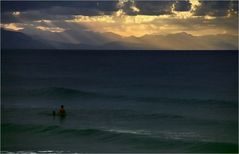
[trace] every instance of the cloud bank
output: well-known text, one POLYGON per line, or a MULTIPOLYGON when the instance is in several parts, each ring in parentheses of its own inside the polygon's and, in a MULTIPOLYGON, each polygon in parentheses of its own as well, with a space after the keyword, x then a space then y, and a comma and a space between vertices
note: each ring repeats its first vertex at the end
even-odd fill
MULTIPOLYGON (((234 45, 237 41, 238 33, 238 1, 211 1, 189 0, 155 1, 145 1, 123 0, 118 1, 74 1, 68 2, 64 1, 56 2, 53 1, 49 2, 29 1, 19 2, 13 1, 5 2, 7 1, 1 2, 2 6, 2 20, 1 27, 7 30, 22 32, 31 36, 37 36, 43 39, 62 41, 76 43, 74 44, 85 42, 83 39, 88 38, 92 38, 89 40, 94 40, 95 34, 99 33, 109 39, 109 33, 114 34, 121 38, 123 43, 129 37, 136 37, 141 38, 150 35, 159 35, 163 36, 180 33, 186 33, 195 37, 213 35, 215 40, 216 39, 220 40, 221 35, 226 35, 235 36, 233 41, 234 45), (91 35, 93 36, 78 36, 76 37, 74 33, 91 35)), ((110 37, 111 41, 115 41, 115 37, 110 37)), ((214 40, 207 40, 213 43, 214 40)), ((150 41, 152 42, 158 43, 152 40, 150 41)), ((94 41, 91 44, 98 42, 94 41)))

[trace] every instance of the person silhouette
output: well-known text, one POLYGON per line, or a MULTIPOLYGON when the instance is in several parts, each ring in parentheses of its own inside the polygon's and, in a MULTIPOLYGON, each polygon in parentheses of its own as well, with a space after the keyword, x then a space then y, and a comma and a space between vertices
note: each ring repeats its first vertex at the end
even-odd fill
POLYGON ((56 114, 54 110, 52 112, 53 116, 57 115, 56 114))
POLYGON ((66 114, 66 112, 63 105, 61 105, 61 107, 58 112, 60 116, 65 116, 66 114))

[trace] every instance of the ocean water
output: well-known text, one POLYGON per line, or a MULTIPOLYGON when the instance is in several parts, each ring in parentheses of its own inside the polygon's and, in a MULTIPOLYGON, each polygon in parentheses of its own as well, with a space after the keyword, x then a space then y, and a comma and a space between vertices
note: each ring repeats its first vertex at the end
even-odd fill
POLYGON ((33 152, 46 153, 83 152, 234 152, 238 152, 238 55, 238 51, 88 51, 46 50, 3 50, 1 54, 2 67, 1 90, 2 97, 1 110, 1 141, 2 152, 33 152), (63 104, 68 115, 64 118, 52 115, 52 111, 57 109, 63 104))

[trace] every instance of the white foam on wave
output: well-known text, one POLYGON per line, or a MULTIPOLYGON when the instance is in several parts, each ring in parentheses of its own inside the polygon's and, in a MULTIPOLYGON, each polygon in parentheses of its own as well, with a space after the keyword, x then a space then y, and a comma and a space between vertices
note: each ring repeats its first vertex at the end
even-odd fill
POLYGON ((200 135, 195 132, 178 132, 164 131, 160 131, 158 134, 158 136, 168 139, 182 140, 183 139, 193 139, 198 138, 196 139, 200 138, 200 135))
POLYGON ((106 130, 110 132, 121 133, 130 134, 145 135, 149 135, 152 133, 150 131, 142 130, 130 130, 116 129, 109 129, 111 130, 106 130))

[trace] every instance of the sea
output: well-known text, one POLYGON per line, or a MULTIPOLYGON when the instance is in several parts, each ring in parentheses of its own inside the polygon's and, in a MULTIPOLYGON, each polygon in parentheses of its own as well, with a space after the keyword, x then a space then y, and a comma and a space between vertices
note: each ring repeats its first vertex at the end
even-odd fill
POLYGON ((238 153, 238 51, 159 51, 125 50, 121 51, 113 50, 104 51, 100 50, 2 50, 1 55, 1 153, 205 153, 238 153), (67 114, 65 117, 53 116, 52 112, 57 111, 63 104, 67 114))

